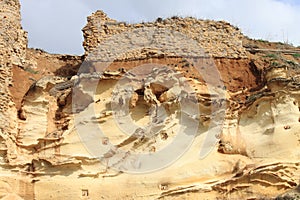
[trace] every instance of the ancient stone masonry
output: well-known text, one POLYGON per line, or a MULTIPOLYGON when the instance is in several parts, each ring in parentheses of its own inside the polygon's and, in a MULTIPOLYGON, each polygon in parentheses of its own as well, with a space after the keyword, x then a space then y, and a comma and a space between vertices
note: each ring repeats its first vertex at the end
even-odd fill
POLYGON ((0 2, 0 43, 1 55, 0 60, 1 64, 5 63, 9 63, 17 65, 21 65, 24 63, 25 59, 27 44, 27 33, 22 29, 21 24, 20 5, 18 0, 4 0, 0 2))
POLYGON ((141 59, 149 57, 157 57, 168 56, 177 57, 183 56, 202 57, 206 52, 209 56, 224 58, 246 58, 246 51, 242 45, 242 41, 243 36, 239 29, 226 22, 222 21, 199 20, 191 17, 186 18, 174 17, 162 20, 160 17, 156 22, 129 24, 111 19, 102 11, 98 11, 88 18, 88 23, 83 29, 85 39, 83 45, 87 54, 97 54, 101 60, 106 60, 100 55, 108 55, 109 59, 121 60, 141 59), (118 54, 122 50, 123 55, 118 54), (193 44, 187 41, 192 40, 193 44), (139 49, 135 48, 140 45, 139 49))
POLYGON ((9 87, 12 86, 12 66, 17 65, 21 66, 24 62, 26 53, 27 45, 27 37, 26 32, 22 30, 21 26, 20 5, 18 0, 2 0, 0 3, 0 142, 3 138, 6 142, 6 145, 9 149, 8 158, 12 158, 15 157, 13 150, 14 148, 9 145, 13 145, 14 136, 17 128, 16 124, 17 113, 9 91, 9 87))
POLYGON ((21 29, 20 5, 18 0, 1 0, 0 5, 0 199, 188 199, 272 199, 286 191, 299 195, 300 163, 300 67, 299 48, 291 47, 285 53, 276 49, 286 48, 275 43, 256 41, 243 36, 239 29, 226 22, 174 17, 166 19, 158 18, 155 22, 131 24, 110 19, 101 10, 88 17, 88 24, 83 28, 85 55, 77 56, 51 54, 37 49, 28 49, 26 32, 21 29), (206 157, 200 158, 202 152, 207 152, 206 157))

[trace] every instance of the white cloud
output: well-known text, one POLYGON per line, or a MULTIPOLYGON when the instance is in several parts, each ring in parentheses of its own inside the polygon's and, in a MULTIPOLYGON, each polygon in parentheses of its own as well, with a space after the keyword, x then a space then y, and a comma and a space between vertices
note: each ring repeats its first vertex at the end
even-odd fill
POLYGON ((145 21, 151 21, 159 17, 168 17, 173 15, 190 16, 207 19, 224 20, 228 21, 235 25, 239 26, 245 34, 251 37, 265 39, 275 41, 291 42, 295 45, 300 45, 300 27, 298 24, 300 20, 300 3, 296 0, 192 0, 144 0, 140 1, 136 0, 125 0, 95 1, 73 0, 21 0, 22 5, 23 23, 24 28, 29 32, 29 45, 33 47, 43 48, 49 52, 79 54, 83 53, 82 44, 82 35, 81 30, 86 22, 86 17, 96 10, 101 9, 105 11, 110 17, 122 21, 136 22, 145 21))

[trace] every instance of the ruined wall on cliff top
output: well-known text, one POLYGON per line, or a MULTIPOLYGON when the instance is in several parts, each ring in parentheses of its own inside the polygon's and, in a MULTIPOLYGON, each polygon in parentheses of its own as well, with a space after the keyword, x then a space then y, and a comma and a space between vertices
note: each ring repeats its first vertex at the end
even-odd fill
POLYGON ((244 37, 239 29, 223 21, 199 20, 191 17, 187 18, 174 17, 166 19, 158 19, 154 22, 133 24, 129 24, 111 19, 102 11, 98 11, 88 17, 88 23, 83 29, 85 39, 83 43, 86 54, 97 54, 103 59, 101 56, 113 57, 119 60, 142 59, 147 58, 150 54, 152 57, 169 56, 201 56, 205 53, 213 57, 228 58, 246 58, 246 52, 242 44, 242 38, 244 37), (138 42, 143 43, 143 39, 153 44, 141 45, 141 48, 150 48, 130 52, 130 46, 138 46, 132 43, 138 42), (188 40, 192 40, 203 50, 197 50, 188 40), (113 55, 121 49, 127 51, 124 55, 113 55), (133 34, 135 42, 127 40, 132 39, 133 34))
POLYGON ((7 138, 13 138, 16 130, 16 124, 17 113, 9 91, 9 87, 13 84, 12 81, 12 66, 17 65, 21 66, 25 62, 25 58, 27 45, 27 33, 22 29, 21 25, 20 4, 18 0, 1 0, 0 5, 0 143, 3 137, 6 141, 9 146, 7 138))

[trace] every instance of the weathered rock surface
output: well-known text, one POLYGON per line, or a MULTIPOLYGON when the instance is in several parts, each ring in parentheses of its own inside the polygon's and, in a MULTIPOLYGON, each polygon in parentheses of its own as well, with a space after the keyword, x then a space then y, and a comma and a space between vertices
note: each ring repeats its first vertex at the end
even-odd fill
POLYGON ((155 22, 149 23, 129 24, 111 19, 102 11, 98 11, 88 17, 88 23, 83 29, 85 40, 83 44, 87 54, 100 53, 102 56, 107 54, 116 59, 124 60, 149 58, 149 55, 153 57, 170 56, 178 56, 187 55, 191 56, 198 55, 203 55, 204 52, 214 57, 239 58, 246 58, 246 53, 245 49, 242 45, 242 40, 243 36, 238 28, 234 27, 226 22, 222 21, 198 20, 194 18, 186 18, 174 17, 166 19, 159 19, 155 22), (123 55, 115 54, 114 48, 123 48, 127 54, 123 55), (145 51, 136 51, 136 46, 140 46, 145 51), (187 37, 193 39, 194 43, 187 43, 187 37), (193 47, 197 44, 201 49, 193 47), (109 43, 103 42, 109 40, 109 43), (182 35, 180 38, 178 35, 182 35))
MULTIPOLYGON (((239 30, 225 22, 204 21, 191 18, 181 18, 159 19, 154 23, 132 24, 120 23, 108 17, 100 10, 88 18, 88 24, 84 29, 86 56, 51 55, 43 51, 26 48, 26 34, 20 27, 19 1, 7 0, 1 2, 1 21, 3 27, 12 26, 15 30, 5 29, 1 33, 0 44, 4 46, 0 55, 1 60, 0 143, 0 199, 276 199, 297 198, 299 194, 300 166, 300 72, 299 57, 279 52, 275 54, 266 52, 248 51, 248 47, 254 48, 275 48, 279 44, 255 41, 244 37, 239 30), (151 44, 145 45, 150 33, 155 38, 151 44), (174 38, 165 42, 167 34, 173 34, 174 38), (141 43, 141 48, 128 48, 141 43), (195 40, 185 46, 175 46, 195 40), (18 41, 9 46, 9 41, 18 41), (189 37, 186 41, 182 34, 189 37), (177 36, 174 31, 182 33, 177 36)), ((285 47, 296 51, 300 50, 290 46, 285 47)))

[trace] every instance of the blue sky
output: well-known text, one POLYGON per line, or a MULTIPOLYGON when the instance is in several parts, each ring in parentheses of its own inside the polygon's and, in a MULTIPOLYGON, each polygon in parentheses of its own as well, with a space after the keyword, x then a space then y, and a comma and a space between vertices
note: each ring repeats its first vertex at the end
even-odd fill
POLYGON ((83 39, 81 30, 86 23, 86 17, 97 10, 104 10, 110 17, 122 21, 133 22, 150 21, 154 20, 158 17, 167 17, 175 15, 186 16, 191 16, 203 19, 225 20, 241 28, 242 32, 248 36, 254 38, 292 43, 298 47, 300 43, 300 0, 96 0, 21 0, 22 23, 23 27, 29 33, 29 47, 41 48, 51 53, 76 54, 78 55, 83 54, 82 43, 83 39))

